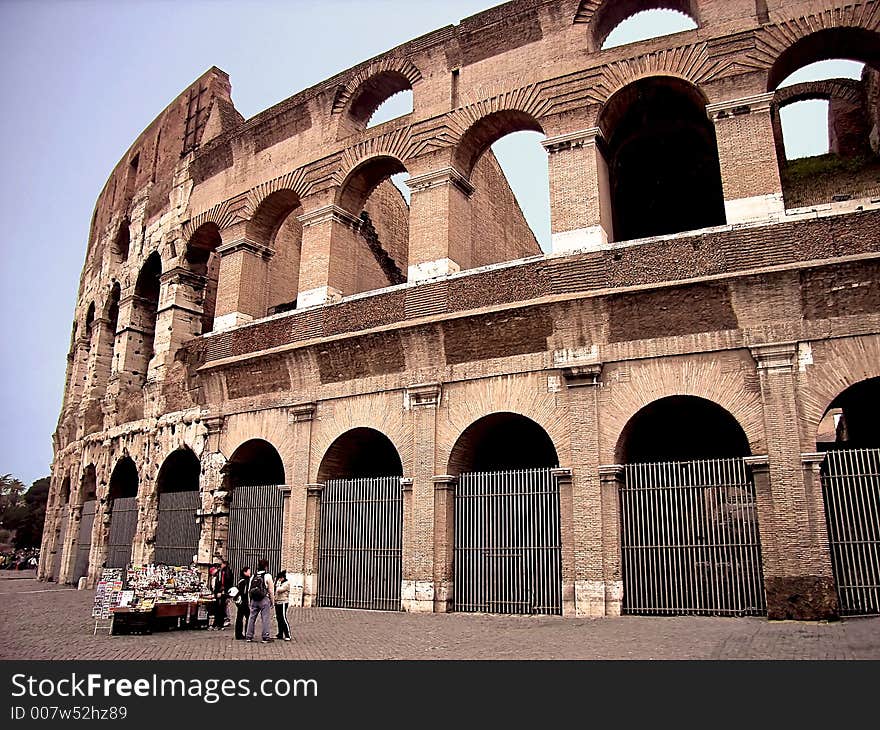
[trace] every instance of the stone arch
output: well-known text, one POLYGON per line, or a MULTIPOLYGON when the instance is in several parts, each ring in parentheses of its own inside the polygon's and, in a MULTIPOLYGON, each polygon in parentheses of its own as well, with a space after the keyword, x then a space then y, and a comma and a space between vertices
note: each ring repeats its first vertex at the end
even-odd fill
POLYGON ((113 252, 119 262, 124 263, 128 258, 130 247, 130 220, 126 218, 121 222, 116 236, 113 243, 113 252))
POLYGON ((84 467, 82 471, 78 493, 78 504, 97 499, 97 476, 96 467, 92 462, 84 467))
POLYGON ((140 479, 137 467, 133 459, 129 456, 122 456, 116 463, 111 474, 108 486, 107 498, 110 503, 117 499, 136 497, 138 492, 140 479))
POLYGON ((471 122, 460 136, 453 155, 454 164, 465 177, 469 178, 480 158, 496 141, 509 134, 521 131, 533 131, 543 134, 544 130, 537 117, 532 113, 520 109, 510 108, 490 112, 471 122))
POLYGON ((160 292, 160 279, 162 272, 162 261, 159 252, 155 251, 148 256, 140 270, 135 285, 131 327, 141 334, 142 339, 138 354, 132 357, 131 368, 137 384, 142 386, 146 383, 149 363, 154 353, 154 342, 160 292))
POLYGON ((620 23, 638 13, 651 10, 671 10, 687 16, 699 26, 701 25, 698 0, 581 0, 574 19, 574 23, 585 23, 590 25, 590 35, 593 49, 600 49, 608 36, 620 23))
POLYGON ((267 298, 267 314, 295 307, 297 295, 301 256, 303 228, 297 217, 303 212, 299 197, 292 189, 279 189, 265 196, 256 207, 255 212, 247 225, 246 234, 248 239, 268 247, 274 251, 269 267, 269 276, 267 298))
POLYGON ((184 257, 188 270, 200 277, 199 283, 195 285, 200 296, 202 313, 201 320, 201 334, 213 331, 213 322, 215 314, 220 264, 218 248, 223 244, 219 228, 215 222, 210 221, 204 223, 195 230, 187 242, 184 257))
POLYGON ((333 100, 332 113, 347 115, 351 128, 364 128, 374 112, 384 101, 400 91, 411 89, 423 77, 418 68, 408 59, 390 57, 382 59, 370 64, 352 77, 348 82, 338 88, 333 100))
POLYGON ((479 418, 462 431, 452 447, 446 467, 447 473, 456 476, 462 473, 557 467, 559 463, 557 451, 549 434, 538 423, 523 415, 510 412, 497 412, 479 418))
POLYGON ((199 482, 201 467, 200 461, 193 450, 186 445, 171 452, 164 460, 158 471, 156 481, 156 490, 157 494, 187 491, 198 491, 200 487, 199 482))
POLYGON ((353 216, 359 215, 367 201, 379 185, 393 175, 407 171, 406 167, 402 161, 396 157, 386 154, 382 154, 362 160, 352 169, 347 174, 337 193, 336 201, 338 205, 353 216))
POLYGON ((223 485, 230 493, 239 486, 282 485, 286 484, 284 463, 277 449, 269 442, 263 439, 255 438, 244 442, 237 447, 221 471, 224 475, 223 485))
POLYGON ((608 165, 608 186, 611 203, 615 240, 628 240, 675 233, 724 224, 726 220, 718 150, 714 126, 705 113, 707 98, 699 87, 676 76, 646 76, 616 91, 603 107, 597 122, 605 140, 602 150, 608 165))
POLYGON ((349 479, 391 476, 403 476, 403 462, 397 449, 389 437, 380 431, 369 427, 356 427, 343 432, 331 443, 322 456, 318 470, 318 482, 323 483, 330 479, 349 479))
POLYGON ((713 401, 694 395, 674 395, 657 399, 645 405, 629 419, 618 437, 615 449, 615 461, 622 463, 680 461, 748 456, 751 452, 746 432, 731 413, 713 401), (678 428, 670 428, 674 422, 678 428))
POLYGON ((603 380, 612 383, 600 414, 602 437, 600 456, 601 463, 616 463, 621 436, 626 426, 638 412, 651 403, 670 396, 692 396, 714 403, 732 416, 746 434, 750 453, 757 455, 766 453, 767 448, 765 432, 763 408, 758 389, 747 382, 744 374, 755 366, 752 358, 745 354, 738 356, 730 354, 730 360, 714 361, 708 357, 696 359, 666 359, 662 362, 649 362, 629 365, 626 369, 626 380, 611 366, 603 374, 603 380))
POLYGON ((817 432, 824 417, 840 394, 863 381, 880 378, 880 338, 873 336, 864 336, 811 344, 813 364, 807 367, 802 379, 803 386, 799 392, 801 439, 802 448, 806 453, 815 447, 817 432))
POLYGON ((87 308, 83 327, 83 336, 86 342, 90 344, 93 332, 93 327, 96 314, 96 308, 95 303, 93 300, 87 308))
POLYGON ((773 108, 781 109, 790 104, 800 101, 817 99, 821 100, 840 99, 859 105, 862 101, 862 95, 861 84, 856 80, 844 78, 807 82, 787 86, 776 90, 773 100, 773 108))
POLYGON ((438 419, 436 464, 438 469, 445 469, 450 462, 453 448, 467 428, 484 417, 499 413, 511 413, 536 423, 549 437, 561 465, 567 465, 570 459, 570 441, 566 414, 553 397, 548 397, 546 377, 531 375, 517 375, 483 381, 460 388, 444 389, 443 397, 445 404, 438 419))
POLYGON ((783 80, 802 67, 818 61, 833 59, 843 59, 861 62, 880 70, 880 33, 872 29, 850 26, 826 27, 820 30, 796 28, 790 29, 792 35, 800 36, 793 43, 789 37, 786 41, 777 38, 776 48, 767 51, 770 54, 777 52, 768 71, 767 82, 767 91, 775 91, 783 80))

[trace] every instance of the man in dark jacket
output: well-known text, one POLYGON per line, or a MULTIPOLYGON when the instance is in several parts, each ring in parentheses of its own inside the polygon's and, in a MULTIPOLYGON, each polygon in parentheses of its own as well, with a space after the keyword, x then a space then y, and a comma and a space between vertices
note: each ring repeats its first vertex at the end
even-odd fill
POLYGON ((237 584, 238 592, 235 601, 237 612, 235 626, 235 639, 241 640, 245 639, 244 631, 250 614, 249 607, 250 600, 248 594, 250 584, 251 572, 251 568, 247 566, 241 569, 240 579, 237 584))
POLYGON ((222 560, 219 568, 214 577, 213 593, 215 602, 214 628, 217 630, 223 629, 230 624, 227 614, 227 609, 228 591, 233 585, 233 573, 226 560, 222 560))

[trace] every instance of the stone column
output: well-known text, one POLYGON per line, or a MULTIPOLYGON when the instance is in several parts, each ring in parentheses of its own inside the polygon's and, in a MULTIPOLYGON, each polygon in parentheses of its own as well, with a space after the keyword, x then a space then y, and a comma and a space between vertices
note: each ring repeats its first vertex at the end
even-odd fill
POLYGON ((88 372, 91 341, 83 336, 78 336, 75 343, 73 351, 73 361, 71 365, 71 376, 68 403, 76 409, 86 391, 86 387, 88 376, 88 372))
POLYGON ((69 584, 72 580, 72 572, 74 571, 83 506, 78 496, 76 503, 72 500, 68 507, 68 525, 67 532, 63 539, 61 548, 62 554, 58 580, 58 584, 69 584))
POLYGON ((154 349, 157 366, 168 367, 173 363, 175 354, 182 344, 202 333, 202 306, 200 301, 207 279, 180 267, 175 267, 162 275, 160 279, 162 293, 157 318, 154 349))
POLYGON ((603 142, 600 128, 591 128, 545 139, 542 143, 549 154, 549 169, 552 247, 553 253, 563 253, 574 250, 594 250, 604 248, 614 237, 608 167, 600 147, 603 142))
MULTIPOLYGON (((763 546, 768 540, 776 542, 776 549, 764 554, 764 576, 767 595, 768 615, 771 619, 787 619, 812 620, 833 617, 837 612, 837 599, 827 560, 827 549, 823 549, 816 519, 807 504, 812 498, 806 491, 798 429, 798 415, 794 366, 797 354, 797 344, 792 342, 752 346, 751 351, 756 361, 761 391, 769 462, 769 484, 763 488, 769 491, 769 496, 758 500, 759 526, 763 546)), ((763 474, 752 464, 757 490, 763 474)))
POLYGON ((576 528, 573 512, 572 470, 568 468, 555 468, 550 471, 558 486, 560 499, 560 522, 562 598, 562 615, 567 616, 577 615, 576 604, 576 562, 577 550, 575 544, 575 536, 576 528))
POLYGON ((624 483, 624 466, 615 464, 599 466, 598 471, 600 480, 601 500, 603 573, 605 598, 605 616, 619 616, 622 610, 623 594, 620 513, 620 490, 624 483))
POLYGON ((330 204, 314 208, 297 218, 303 227, 301 255, 297 301, 297 308, 314 306, 336 301, 342 297, 354 293, 358 252, 363 244, 359 232, 361 221, 336 204, 330 204))
POLYGON ((434 610, 436 590, 434 577, 435 557, 435 491, 433 479, 436 460, 436 420, 443 387, 438 382, 407 387, 404 403, 410 413, 414 447, 412 476, 409 487, 405 492, 402 601, 404 610, 412 612, 430 612, 434 610))
POLYGON ((220 451, 220 439, 224 423, 223 416, 214 416, 204 420, 207 431, 204 450, 201 456, 200 488, 202 504, 201 509, 197 511, 196 520, 201 525, 199 542, 197 554, 199 566, 206 575, 209 566, 226 555, 222 552, 228 530, 228 495, 223 486, 223 468, 226 464, 226 459, 220 451))
POLYGON ((306 497, 305 532, 303 566, 303 585, 302 606, 309 607, 314 605, 317 596, 318 584, 318 558, 321 498, 324 484, 306 484, 306 497))
POLYGON ((242 229, 238 227, 222 231, 223 244, 216 249, 221 258, 218 278, 214 325, 214 331, 222 331, 267 315, 267 303, 269 261, 274 254, 274 250, 260 243, 247 239, 242 229))
POLYGON ((603 546, 602 499, 599 472, 599 407, 598 402, 602 364, 596 363, 566 367, 562 370, 567 390, 572 462, 571 490, 572 494, 571 517, 573 525, 572 540, 574 551, 574 613, 583 616, 602 616, 606 614, 603 546))
MULTIPOLYGON (((124 393, 133 386, 139 389, 146 380, 153 349, 149 344, 151 337, 154 344, 156 322, 148 317, 152 306, 144 299, 134 294, 130 294, 120 298, 119 309, 119 326, 115 346, 116 369, 113 379, 115 388, 124 393)), ((116 395, 115 389, 110 389, 110 395, 116 395)))
POLYGON ((156 480, 150 475, 143 474, 141 477, 137 495, 138 519, 135 535, 132 546, 131 561, 133 565, 146 565, 154 562, 156 533, 158 524, 158 496, 156 480))
POLYGON ((285 566, 289 566, 288 577, 291 583, 290 601, 292 605, 302 606, 306 583, 306 544, 308 491, 306 487, 308 480, 309 457, 311 444, 311 429, 316 410, 316 404, 312 402, 288 408, 288 422, 293 432, 293 453, 296 457, 292 465, 286 468, 286 473, 290 475, 290 486, 289 495, 285 503, 284 520, 285 524, 282 554, 285 566))
POLYGON ((474 186, 453 166, 411 176, 406 182, 411 191, 409 227, 409 255, 408 282, 417 281, 453 273, 472 267, 471 214, 470 199, 474 192, 474 186))
POLYGON ((771 113, 771 103, 774 96, 772 92, 707 105, 707 112, 715 127, 725 204, 726 219, 728 224, 768 219, 785 213, 771 113))
POLYGON ((434 612, 451 612, 454 602, 454 499, 457 478, 451 475, 439 475, 433 477, 434 495, 434 569, 433 573, 434 587, 434 612))

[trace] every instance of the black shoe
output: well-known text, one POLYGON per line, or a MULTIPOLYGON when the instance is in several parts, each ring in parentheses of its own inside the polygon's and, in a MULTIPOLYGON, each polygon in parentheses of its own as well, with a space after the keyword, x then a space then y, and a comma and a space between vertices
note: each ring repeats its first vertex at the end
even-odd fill
POLYGON ((266 639, 262 639, 262 643, 270 643, 274 641, 276 639, 270 638, 264 638, 266 639))

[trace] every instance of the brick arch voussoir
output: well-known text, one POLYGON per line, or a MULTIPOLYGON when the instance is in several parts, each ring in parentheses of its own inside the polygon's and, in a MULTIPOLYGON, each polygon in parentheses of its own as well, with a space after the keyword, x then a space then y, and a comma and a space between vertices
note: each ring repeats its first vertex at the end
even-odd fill
MULTIPOLYGON (((332 413, 323 415, 319 425, 316 421, 312 436, 312 461, 309 466, 310 482, 317 482, 321 466, 329 450, 339 437, 356 428, 369 428, 386 436, 397 451, 402 463, 404 476, 411 476, 414 466, 414 448, 412 431, 408 421, 400 407, 376 408, 375 398, 362 397, 356 399, 342 410, 334 408, 332 413)), ((388 398, 399 397, 399 394, 388 394, 388 398)))
POLYGON ((358 71, 345 83, 339 86, 334 97, 331 110, 331 114, 341 114, 349 105, 363 85, 373 77, 383 73, 390 72, 398 73, 407 79, 412 87, 422 79, 422 74, 418 67, 409 59, 393 56, 380 59, 369 64, 358 71))
POLYGON ((648 405, 664 398, 678 396, 693 396, 705 399, 726 410, 738 423, 746 435, 752 455, 766 454, 767 446, 762 402, 757 389, 749 387, 741 369, 729 368, 727 372, 716 364, 705 360, 683 362, 675 365, 669 363, 649 363, 633 367, 629 380, 614 382, 609 393, 605 396, 600 415, 601 432, 600 457, 602 463, 616 463, 626 427, 637 414, 648 405))
POLYGON ((841 99, 859 105, 862 101, 862 85, 857 80, 841 78, 810 82, 806 82, 778 89, 774 94, 773 105, 777 110, 795 102, 813 99, 841 99))
POLYGON ((800 432, 802 448, 806 451, 814 451, 817 430, 821 421, 834 399, 850 387, 870 378, 880 377, 880 335, 870 335, 861 337, 833 340, 813 344, 813 364, 807 366, 799 388, 800 432))
POLYGON ((445 406, 438 421, 437 450, 437 467, 444 470, 448 466, 453 449, 466 429, 486 416, 502 413, 512 413, 530 419, 543 429, 553 443, 560 465, 564 467, 570 465, 571 456, 568 421, 564 409, 558 406, 555 398, 548 397, 545 380, 541 392, 542 378, 526 375, 473 383, 444 394, 445 406))

